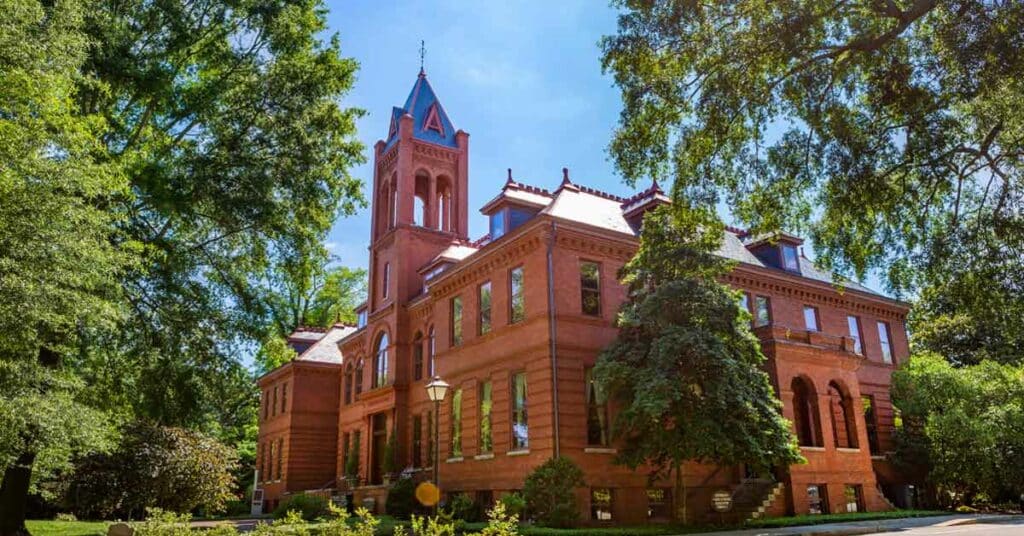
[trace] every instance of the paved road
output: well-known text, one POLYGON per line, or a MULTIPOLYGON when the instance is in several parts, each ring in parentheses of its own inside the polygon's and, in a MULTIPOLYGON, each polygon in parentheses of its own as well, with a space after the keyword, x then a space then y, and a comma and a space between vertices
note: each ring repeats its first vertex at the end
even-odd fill
POLYGON ((1024 536, 1024 519, 1020 519, 989 523, 981 523, 968 525, 923 527, 890 532, 878 533, 878 536, 916 536, 933 535, 982 536, 1024 536))

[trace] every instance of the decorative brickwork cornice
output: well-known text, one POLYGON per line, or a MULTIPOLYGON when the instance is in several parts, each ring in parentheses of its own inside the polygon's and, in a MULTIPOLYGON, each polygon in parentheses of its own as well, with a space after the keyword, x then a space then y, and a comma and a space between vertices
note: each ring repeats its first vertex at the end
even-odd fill
POLYGON ((433 160, 442 164, 453 164, 458 160, 458 150, 418 141, 413 144, 414 153, 429 160, 433 160))
POLYGON ((625 262, 632 258, 636 251, 637 244, 635 239, 618 239, 605 235, 604 236, 578 230, 568 226, 560 225, 556 233, 556 243, 558 247, 591 255, 616 259, 625 262))
POLYGON ((430 285, 430 294, 435 299, 442 299, 460 289, 471 284, 480 278, 496 269, 504 267, 510 267, 532 251, 542 246, 544 234, 541 227, 537 226, 527 232, 501 244, 495 244, 494 249, 486 248, 466 260, 464 264, 458 264, 436 278, 434 283, 430 285))
POLYGON ((795 300, 827 307, 831 307, 854 313, 860 312, 880 317, 903 321, 906 316, 906 308, 890 302, 887 298, 870 296, 848 289, 841 291, 827 283, 819 283, 831 288, 819 288, 810 281, 790 282, 745 265, 739 264, 723 278, 725 282, 734 286, 785 296, 795 300))

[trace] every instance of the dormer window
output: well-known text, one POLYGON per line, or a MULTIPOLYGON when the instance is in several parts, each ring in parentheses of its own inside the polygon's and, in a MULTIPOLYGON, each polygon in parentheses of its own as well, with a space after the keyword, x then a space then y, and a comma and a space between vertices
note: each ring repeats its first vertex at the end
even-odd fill
POLYGON ((515 206, 506 206, 490 214, 489 218, 490 224, 489 232, 491 240, 495 240, 517 228, 528 221, 535 215, 537 211, 515 206))
POLYGON ((490 228, 489 230, 491 239, 494 240, 504 235, 506 231, 506 218, 507 210, 503 209, 490 214, 490 228))
POLYGON ((784 269, 791 271, 799 272, 800 270, 798 254, 796 246, 786 244, 781 245, 784 269))

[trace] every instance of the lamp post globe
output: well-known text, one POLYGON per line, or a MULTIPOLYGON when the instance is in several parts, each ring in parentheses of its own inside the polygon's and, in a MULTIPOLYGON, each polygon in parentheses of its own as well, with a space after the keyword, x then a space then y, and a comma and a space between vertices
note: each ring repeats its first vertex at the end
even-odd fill
MULTIPOLYGON (((450 386, 438 376, 435 375, 431 381, 426 386, 429 399, 434 402, 434 417, 433 421, 434 431, 433 482, 440 493, 439 478, 439 462, 440 452, 439 439, 440 417, 439 412, 440 404, 444 399, 450 386)), ((437 511, 437 505, 434 505, 435 515, 437 511)))
POLYGON ((434 376, 432 380, 425 386, 430 400, 436 403, 439 403, 443 401, 450 386, 438 376, 434 376))

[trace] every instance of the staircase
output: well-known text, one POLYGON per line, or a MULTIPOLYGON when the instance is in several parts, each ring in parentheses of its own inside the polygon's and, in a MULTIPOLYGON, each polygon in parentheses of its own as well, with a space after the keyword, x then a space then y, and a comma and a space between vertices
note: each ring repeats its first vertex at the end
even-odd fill
POLYGON ((769 479, 750 479, 742 481, 733 491, 733 507, 729 517, 735 522, 742 523, 755 519, 761 518, 774 502, 780 498, 784 488, 784 484, 769 479))

